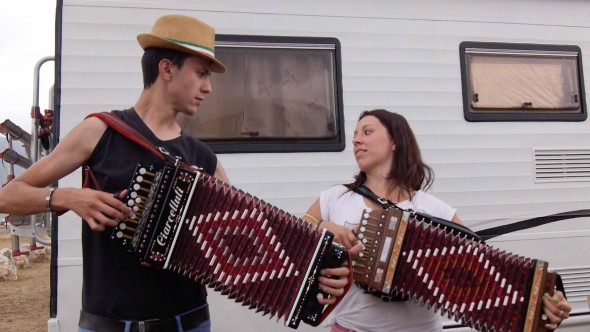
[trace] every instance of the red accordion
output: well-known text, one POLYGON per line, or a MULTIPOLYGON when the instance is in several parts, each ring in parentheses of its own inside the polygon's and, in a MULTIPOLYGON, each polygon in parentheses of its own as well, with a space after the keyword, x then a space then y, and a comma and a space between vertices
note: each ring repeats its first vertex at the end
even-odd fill
POLYGON ((408 297, 464 325, 483 331, 546 331, 541 318, 543 293, 553 293, 556 281, 556 274, 547 272, 547 263, 514 255, 487 245, 471 237, 462 228, 449 223, 442 224, 423 215, 393 208, 385 210, 364 211, 359 227, 359 238, 366 248, 352 261, 354 280, 370 291, 384 297, 408 297))
POLYGON ((165 166, 160 169, 139 164, 125 199, 126 204, 131 207, 135 215, 119 224, 113 232, 112 238, 120 241, 127 250, 138 254, 142 263, 149 266, 171 270, 212 288, 256 310, 279 318, 283 317, 287 326, 297 328, 301 320, 312 325, 318 325, 332 307, 326 309, 317 302, 319 271, 324 268, 340 266, 346 257, 346 252, 343 247, 332 243, 333 235, 328 232, 317 233, 309 224, 251 195, 206 174, 190 169, 174 166, 165 166))

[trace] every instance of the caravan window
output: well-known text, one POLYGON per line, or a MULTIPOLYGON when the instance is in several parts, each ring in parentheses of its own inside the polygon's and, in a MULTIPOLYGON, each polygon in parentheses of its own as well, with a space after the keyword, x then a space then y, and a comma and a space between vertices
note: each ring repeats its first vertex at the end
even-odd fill
POLYGON ((582 121, 587 118, 583 80, 580 47, 574 46, 537 45, 492 43, 463 42, 460 47, 461 55, 464 113, 466 120, 471 121, 582 121))
POLYGON ((339 151, 345 149, 340 62, 340 45, 338 40, 333 38, 283 37, 219 35, 216 44, 216 56, 223 62, 227 69, 226 73, 212 76, 213 91, 198 111, 198 116, 179 118, 183 129, 207 142, 216 153, 247 152, 339 151))

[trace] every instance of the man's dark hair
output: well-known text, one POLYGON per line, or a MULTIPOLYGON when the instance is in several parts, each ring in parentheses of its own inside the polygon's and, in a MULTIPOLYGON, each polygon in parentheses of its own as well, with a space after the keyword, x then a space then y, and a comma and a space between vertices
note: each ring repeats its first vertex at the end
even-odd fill
POLYGON ((171 49, 157 48, 146 48, 142 57, 141 64, 142 64, 143 80, 144 89, 148 88, 156 81, 158 74, 158 67, 160 60, 167 59, 169 60, 180 69, 182 66, 186 58, 190 56, 189 54, 171 49))

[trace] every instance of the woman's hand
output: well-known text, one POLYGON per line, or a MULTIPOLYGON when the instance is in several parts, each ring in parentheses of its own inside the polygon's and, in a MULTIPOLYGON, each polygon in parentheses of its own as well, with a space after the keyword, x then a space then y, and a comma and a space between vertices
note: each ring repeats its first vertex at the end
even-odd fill
POLYGON ((568 318, 572 308, 571 304, 565 298, 562 292, 557 291, 551 296, 546 293, 543 297, 543 301, 544 305, 543 309, 545 314, 550 322, 544 325, 546 328, 552 330, 556 329, 559 324, 564 320, 568 318))
POLYGON ((324 228, 328 230, 334 234, 334 241, 339 243, 343 245, 347 250, 352 248, 359 243, 356 235, 354 231, 344 226, 334 224, 328 220, 324 220, 320 225, 320 229, 324 228))
MULTIPOLYGON (((337 297, 343 296, 349 280, 349 274, 352 273, 351 269, 348 265, 348 261, 345 261, 341 267, 324 269, 320 271, 319 286, 320 290, 329 295, 327 298, 322 297, 318 297, 318 303, 325 305, 335 303, 337 297)), ((358 244, 347 250, 349 256, 354 257, 363 249, 362 244, 358 244)))
POLYGON ((340 243, 348 250, 354 247, 358 242, 356 234, 350 229, 346 227, 335 224, 326 219, 327 220, 322 220, 322 214, 320 208, 320 202, 319 197, 312 205, 309 209, 307 213, 303 216, 304 220, 309 222, 320 230, 325 228, 334 234, 334 241, 340 243))

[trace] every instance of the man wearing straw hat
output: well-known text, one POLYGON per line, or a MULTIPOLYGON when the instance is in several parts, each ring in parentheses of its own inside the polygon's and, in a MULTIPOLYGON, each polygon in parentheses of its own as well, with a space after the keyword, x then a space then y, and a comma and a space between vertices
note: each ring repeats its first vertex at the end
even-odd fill
MULTIPOLYGON (((132 213, 130 209, 112 194, 127 186, 137 163, 158 163, 156 156, 119 134, 97 118, 91 117, 76 126, 56 147, 53 152, 35 164, 0 191, 0 212, 22 215, 51 211, 71 210, 82 217, 83 275, 82 310, 80 317, 80 331, 210 331, 210 323, 205 289, 200 285, 171 271, 144 268, 139 265, 136 257, 123 251, 120 245, 110 239, 109 229, 132 213), (96 178, 99 190, 61 187, 48 190, 49 186, 81 166, 89 166, 96 178)), ((184 163, 201 167, 203 171, 228 182, 223 168, 212 151, 199 140, 184 133, 176 121, 177 114, 194 115, 212 89, 210 79, 211 72, 223 73, 226 67, 214 57, 215 34, 212 27, 191 17, 180 15, 166 15, 156 21, 150 34, 139 34, 137 38, 144 51, 142 62, 144 89, 135 105, 130 109, 112 112, 155 144, 181 158, 184 163)), ((349 269, 342 267, 328 271, 338 279, 322 278, 322 289, 333 295, 342 295, 349 269)), ((325 303, 332 303, 334 298, 320 300, 325 303)))

